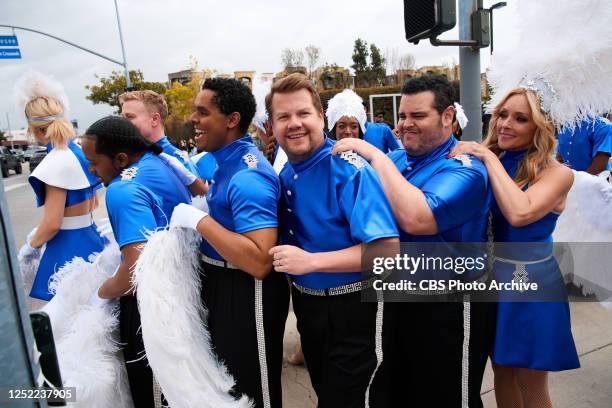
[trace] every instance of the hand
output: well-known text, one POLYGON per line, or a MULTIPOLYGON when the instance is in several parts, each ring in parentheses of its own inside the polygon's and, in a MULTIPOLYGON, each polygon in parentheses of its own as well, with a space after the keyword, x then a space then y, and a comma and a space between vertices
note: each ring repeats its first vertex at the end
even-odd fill
POLYGON ((207 213, 209 213, 209 208, 206 197, 204 196, 197 196, 192 198, 192 206, 207 213))
POLYGON ((191 205, 181 203, 175 207, 172 215, 170 223, 170 227, 177 227, 190 228, 197 231, 197 225, 204 217, 208 216, 208 213, 198 209, 191 205))
POLYGON ((315 271, 314 262, 314 254, 305 251, 297 247, 289 245, 280 245, 270 249, 269 254, 273 256, 273 263, 274 269, 278 272, 283 272, 295 275, 301 275, 315 271))
POLYGON ((42 247, 38 248, 35 248, 31 246, 29 241, 23 245, 19 251, 18 255, 18 259, 20 263, 24 263, 28 264, 36 260, 40 259, 42 247))
POLYGON ((196 181, 197 177, 188 170, 176 157, 169 155, 165 153, 161 153, 158 157, 172 170, 179 179, 183 185, 188 186, 192 184, 196 181))
POLYGON ((109 218, 104 218, 100 220, 100 225, 95 229, 102 238, 108 237, 107 238, 113 233, 112 225, 110 223, 109 218))
POLYGON ((367 142, 363 140, 355 138, 346 138, 338 141, 332 150, 332 154, 337 154, 348 151, 352 151, 356 153, 362 157, 369 162, 372 162, 376 156, 380 154, 384 155, 379 149, 367 142))
POLYGON ((466 142, 460 141, 451 151, 447 157, 454 157, 461 154, 468 154, 473 156, 484 162, 486 158, 493 154, 488 148, 481 144, 476 142, 466 142))

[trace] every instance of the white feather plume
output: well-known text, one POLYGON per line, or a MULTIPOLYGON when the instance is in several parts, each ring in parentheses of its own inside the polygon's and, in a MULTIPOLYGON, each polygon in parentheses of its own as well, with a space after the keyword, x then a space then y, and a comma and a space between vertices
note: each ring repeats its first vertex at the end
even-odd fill
POLYGON ((257 108, 253 119, 253 123, 260 129, 265 132, 266 130, 264 125, 268 118, 268 113, 265 106, 265 99, 266 95, 270 92, 271 86, 271 81, 260 77, 261 76, 256 76, 253 82, 252 87, 253 94, 255 98, 257 108))
POLYGON ((486 76, 494 92, 487 106, 490 112, 510 90, 529 80, 542 81, 552 87, 554 94, 550 104, 549 114, 552 121, 559 127, 566 125, 572 128, 589 114, 594 116, 612 110, 612 53, 612 9, 609 0, 573 0, 569 1, 547 0, 517 0, 518 22, 517 27, 521 33, 516 47, 503 50, 497 48, 486 76))
POLYGON ((54 98, 62 104, 64 108, 64 116, 68 117, 69 105, 67 96, 62 84, 53 78, 36 71, 29 70, 18 79, 14 86, 15 101, 20 111, 24 113, 25 105, 31 100, 43 96, 54 98))
POLYGON ((338 120, 344 116, 355 118, 359 123, 363 134, 366 132, 365 128, 366 116, 362 102, 362 98, 353 91, 349 89, 345 89, 329 100, 326 115, 328 123, 328 129, 331 131, 336 124, 338 120))
POLYGON ((133 406, 131 399, 125 366, 120 349, 118 331, 118 301, 111 301, 95 306, 89 306, 89 300, 93 293, 115 270, 121 261, 118 245, 114 242, 106 246, 102 253, 92 255, 89 262, 76 257, 54 274, 50 283, 50 291, 56 295, 42 310, 50 316, 64 386, 77 388, 77 400, 69 406, 88 408, 129 408, 133 406))
POLYGON ((555 242, 568 242, 571 255, 571 262, 570 267, 573 272, 573 282, 580 287, 585 295, 594 295, 606 306, 606 301, 612 301, 612 253, 607 249, 612 242, 612 221, 610 215, 612 211, 612 185, 605 179, 609 173, 604 173, 597 177, 581 171, 574 171, 574 183, 567 197, 565 208, 558 220, 553 236, 555 242))
POLYGON ((235 383, 233 379, 211 349, 210 338, 206 326, 206 311, 201 303, 198 252, 198 247, 201 237, 193 231, 175 228, 156 232, 151 235, 136 264, 133 276, 141 318, 142 332, 147 359, 166 399, 173 408, 207 407, 214 408, 245 408, 253 405, 246 395, 237 401, 228 393, 235 383))

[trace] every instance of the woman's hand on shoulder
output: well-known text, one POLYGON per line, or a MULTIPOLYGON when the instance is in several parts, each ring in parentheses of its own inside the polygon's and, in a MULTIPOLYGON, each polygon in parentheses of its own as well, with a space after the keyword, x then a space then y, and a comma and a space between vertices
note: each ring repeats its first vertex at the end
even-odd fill
POLYGON ((454 157, 461 154, 468 154, 473 156, 484 162, 487 158, 496 157, 489 149, 480 143, 472 141, 460 141, 451 151, 447 157, 454 157))

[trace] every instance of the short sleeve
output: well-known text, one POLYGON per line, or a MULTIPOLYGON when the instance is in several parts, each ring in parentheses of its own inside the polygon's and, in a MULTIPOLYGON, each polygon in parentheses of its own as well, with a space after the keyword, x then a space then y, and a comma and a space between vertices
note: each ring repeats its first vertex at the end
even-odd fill
POLYGON ((401 147, 399 142, 395 136, 393 132, 388 126, 384 126, 384 130, 383 132, 385 143, 387 148, 387 152, 393 151, 401 147))
POLYGON ((481 204, 487 202, 488 188, 488 179, 483 165, 472 158, 473 167, 463 166, 453 167, 432 176, 421 188, 432 211, 440 233, 460 226, 464 224, 481 211, 481 204), (468 203, 475 203, 469 206, 468 203))
POLYGON ((234 221, 235 232, 242 233, 264 228, 278 228, 278 215, 277 210, 280 193, 279 181, 277 177, 254 169, 246 169, 238 172, 232 177, 228 187, 228 201, 231 207, 234 221))
POLYGON ((391 208, 377 176, 371 167, 367 166, 362 168, 353 175, 344 186, 340 198, 340 207, 350 226, 351 236, 356 243, 368 243, 378 239, 398 236, 398 229, 391 208))
POLYGON ((612 124, 598 117, 594 126, 593 132, 590 132, 591 142, 593 146, 591 154, 592 159, 599 153, 606 153, 612 156, 612 124))
POLYGON ((115 238, 120 248, 132 243, 147 241, 146 232, 155 230, 157 225, 154 208, 160 204, 153 195, 146 187, 135 181, 118 181, 109 186, 106 193, 106 205, 115 238))

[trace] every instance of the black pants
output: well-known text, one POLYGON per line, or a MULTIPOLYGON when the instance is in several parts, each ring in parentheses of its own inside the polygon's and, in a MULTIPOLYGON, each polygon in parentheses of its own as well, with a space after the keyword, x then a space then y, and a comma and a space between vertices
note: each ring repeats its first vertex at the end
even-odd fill
POLYGON ((483 406, 480 394, 482 381, 487 359, 493 344, 495 329, 496 305, 491 303, 463 302, 463 295, 457 295, 454 301, 390 303, 385 305, 385 326, 388 335, 383 338, 383 348, 385 357, 376 380, 389 386, 384 406, 394 407, 430 407, 459 408, 466 406, 477 408, 483 406))
POLYGON ((125 360, 128 379, 135 408, 147 408, 154 407, 153 382, 153 376, 152 371, 145 356, 145 351, 142 336, 140 317, 137 305, 137 300, 135 295, 127 295, 120 298, 120 313, 119 317, 120 335, 120 339, 123 346, 123 355, 125 360))
MULTIPOLYGON (((255 302, 256 280, 250 275, 240 270, 225 268, 202 263, 203 276, 202 281, 202 300, 208 311, 208 326, 212 345, 218 357, 226 366, 236 382, 233 392, 237 397, 244 394, 253 399, 257 407, 264 407, 259 348, 264 344, 258 344, 256 325, 256 307, 255 302)), ((288 312, 289 296, 288 286, 284 274, 272 272, 261 282, 262 291, 263 321, 265 337, 265 353, 269 396, 272 407, 282 407, 281 371, 282 365, 284 328, 288 312)))
POLYGON ((377 303, 361 303, 361 292, 331 296, 317 296, 300 293, 294 286, 292 293, 294 310, 297 320, 297 327, 300 334, 302 347, 311 381, 318 398, 319 408, 338 408, 365 407, 366 391, 376 368, 377 362, 375 347, 377 303))

